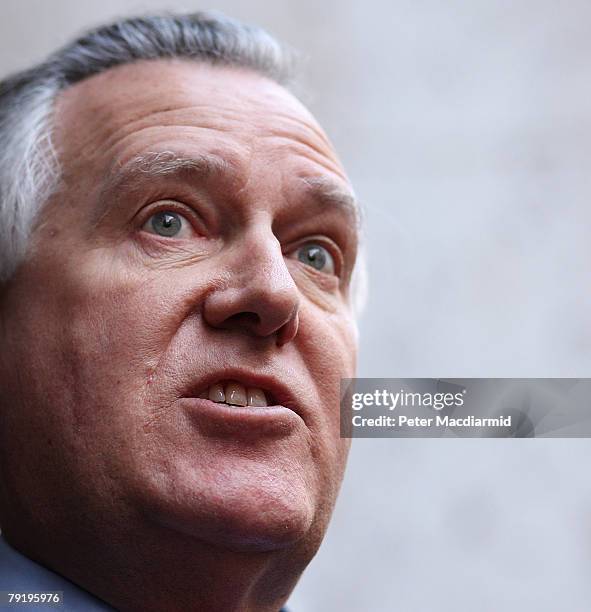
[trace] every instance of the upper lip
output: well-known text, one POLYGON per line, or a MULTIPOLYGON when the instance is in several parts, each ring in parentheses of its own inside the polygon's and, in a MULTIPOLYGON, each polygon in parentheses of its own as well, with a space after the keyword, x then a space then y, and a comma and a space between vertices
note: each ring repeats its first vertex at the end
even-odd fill
POLYGON ((303 418, 299 403, 293 391, 276 377, 272 375, 262 374, 249 371, 242 369, 226 369, 213 372, 191 385, 190 391, 187 397, 196 397, 215 383, 234 381, 241 384, 246 387, 259 388, 266 392, 269 405, 274 405, 278 404, 286 407, 297 413, 303 418))

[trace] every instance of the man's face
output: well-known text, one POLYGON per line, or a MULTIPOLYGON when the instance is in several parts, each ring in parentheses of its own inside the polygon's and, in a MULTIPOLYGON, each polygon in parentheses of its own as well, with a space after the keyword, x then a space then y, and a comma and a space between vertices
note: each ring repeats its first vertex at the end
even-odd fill
POLYGON ((237 549, 271 549, 287 546, 302 538, 313 549, 324 532, 343 472, 349 444, 339 437, 339 380, 354 375, 356 348, 348 285, 356 251, 356 222, 347 179, 328 141, 309 113, 281 87, 248 71, 182 62, 159 61, 122 66, 77 84, 60 96, 56 111, 55 141, 63 171, 62 187, 45 208, 34 234, 31 253, 1 301, 0 384, 0 473, 3 524, 61 529, 75 519, 86 534, 99 527, 106 533, 152 524, 237 549), (235 406, 206 399, 259 403, 264 398, 275 407, 235 406))

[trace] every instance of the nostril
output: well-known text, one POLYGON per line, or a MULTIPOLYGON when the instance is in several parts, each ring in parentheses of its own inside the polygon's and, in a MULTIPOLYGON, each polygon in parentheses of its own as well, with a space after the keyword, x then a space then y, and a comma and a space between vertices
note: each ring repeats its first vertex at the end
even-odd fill
POLYGON ((251 335, 269 337, 273 335, 277 336, 279 347, 291 340, 297 330, 297 314, 299 306, 299 300, 295 291, 289 294, 282 290, 277 291, 272 287, 260 287, 257 278, 236 287, 223 287, 210 292, 203 303, 203 317, 205 322, 213 327, 221 329, 236 331, 242 331, 251 335))
POLYGON ((239 312, 227 318, 224 323, 224 327, 230 328, 241 327, 247 327, 253 329, 260 325, 261 321, 260 316, 253 312, 239 312))

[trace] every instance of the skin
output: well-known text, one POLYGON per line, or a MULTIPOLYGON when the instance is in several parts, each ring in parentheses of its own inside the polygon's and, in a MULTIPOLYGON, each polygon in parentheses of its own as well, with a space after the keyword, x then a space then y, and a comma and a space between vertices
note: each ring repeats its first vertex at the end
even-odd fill
POLYGON ((339 380, 354 376, 356 355, 355 329, 349 298, 349 281, 356 254, 356 226, 350 210, 306 186, 322 180, 344 194, 351 193, 347 178, 328 140, 308 111, 282 87, 251 71, 174 60, 120 66, 76 84, 60 95, 56 109, 54 138, 63 172, 62 186, 45 207, 34 230, 29 257, 0 295, 0 525, 10 544, 121 610, 277 611, 285 601, 323 538, 342 478, 349 442, 339 437, 339 380), (200 384, 224 368, 236 367, 281 382, 291 394, 286 408, 260 423, 228 416, 208 416, 191 402, 200 384), (126 173, 140 155, 145 159, 201 159, 206 154, 225 160, 220 170, 186 168, 172 175, 154 170, 126 173), (187 220, 179 237, 162 237, 152 231, 151 214, 171 209, 187 220), (336 270, 317 270, 297 257, 309 238, 331 251, 336 270))

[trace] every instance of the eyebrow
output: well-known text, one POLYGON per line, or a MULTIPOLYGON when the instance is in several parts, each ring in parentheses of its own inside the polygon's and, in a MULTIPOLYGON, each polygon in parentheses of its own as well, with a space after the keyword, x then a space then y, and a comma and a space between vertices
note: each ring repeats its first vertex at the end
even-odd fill
POLYGON ((165 176, 176 175, 183 171, 187 171, 205 177, 228 173, 233 166, 226 159, 214 154, 204 154, 188 157, 180 156, 171 151, 162 151, 138 156, 121 166, 115 167, 107 179, 106 190, 115 185, 120 185, 121 182, 130 183, 136 178, 141 178, 145 176, 165 176))
MULTIPOLYGON (((139 155, 122 165, 114 165, 107 177, 100 192, 100 201, 104 204, 97 212, 94 220, 97 224, 107 211, 109 207, 106 202, 110 199, 105 196, 124 187, 133 189, 134 183, 141 183, 145 178, 173 177, 185 174, 191 175, 191 180, 211 178, 217 176, 231 176, 236 165, 219 155, 208 153, 186 157, 171 151, 149 152, 143 155, 139 155)), ((356 229, 359 230, 361 225, 361 212, 360 207, 354 195, 329 178, 320 176, 299 178, 308 197, 324 205, 341 211, 354 218, 356 229)))
POLYGON ((110 208, 110 195, 124 188, 131 189, 144 183, 146 179, 173 177, 185 174, 190 175, 192 180, 210 178, 217 175, 228 175, 233 167, 229 161, 215 154, 203 154, 187 157, 179 155, 171 151, 163 151, 159 152, 150 152, 135 157, 123 164, 114 164, 106 177, 100 190, 99 200, 100 204, 93 219, 93 224, 97 225, 110 208))
POLYGON ((301 180, 304 184, 308 196, 319 201, 323 204, 341 210, 355 219, 356 229, 360 229, 362 220, 361 213, 361 208, 356 198, 352 192, 346 190, 329 178, 320 176, 316 177, 301 177, 301 180))

